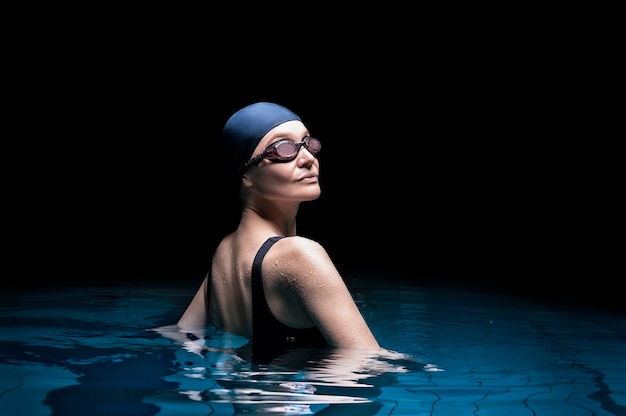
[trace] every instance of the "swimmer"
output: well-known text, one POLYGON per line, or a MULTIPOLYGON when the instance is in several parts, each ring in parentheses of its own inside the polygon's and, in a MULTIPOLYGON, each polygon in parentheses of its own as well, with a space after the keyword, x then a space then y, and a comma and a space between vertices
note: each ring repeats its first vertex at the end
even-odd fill
POLYGON ((240 217, 237 228, 220 241, 213 255, 209 270, 177 324, 185 332, 209 326, 250 339, 254 351, 303 347, 331 347, 378 351, 380 346, 354 301, 341 275, 321 243, 297 234, 296 219, 301 202, 314 201, 321 195, 319 155, 324 141, 315 136, 297 114, 282 105, 270 102, 257 102, 237 110, 225 123, 221 138, 221 161, 226 174, 235 176, 241 205, 240 217))

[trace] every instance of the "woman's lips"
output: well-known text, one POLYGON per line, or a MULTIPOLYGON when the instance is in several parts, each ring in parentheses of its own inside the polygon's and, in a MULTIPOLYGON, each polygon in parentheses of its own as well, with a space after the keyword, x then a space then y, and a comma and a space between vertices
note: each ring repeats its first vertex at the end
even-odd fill
POLYGON ((303 176, 298 179, 299 182, 317 182, 318 178, 318 175, 314 173, 310 173, 303 176))

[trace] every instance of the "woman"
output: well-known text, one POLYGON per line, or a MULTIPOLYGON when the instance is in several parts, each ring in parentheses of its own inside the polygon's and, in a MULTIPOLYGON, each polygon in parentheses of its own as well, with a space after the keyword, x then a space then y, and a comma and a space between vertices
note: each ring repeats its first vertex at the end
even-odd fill
POLYGON ((317 155, 321 148, 321 142, 312 136, 298 115, 283 106, 268 102, 257 102, 239 110, 229 118, 222 132, 221 155, 224 169, 237 174, 242 214, 237 229, 222 239, 214 254, 209 272, 178 322, 178 327, 192 331, 212 324, 222 330, 249 338, 256 358, 269 349, 285 350, 294 347, 321 347, 326 346, 364 350, 379 350, 379 345, 355 303, 341 276, 324 248, 313 240, 297 235, 296 218, 300 203, 317 199, 321 192, 319 181, 320 164, 317 155))

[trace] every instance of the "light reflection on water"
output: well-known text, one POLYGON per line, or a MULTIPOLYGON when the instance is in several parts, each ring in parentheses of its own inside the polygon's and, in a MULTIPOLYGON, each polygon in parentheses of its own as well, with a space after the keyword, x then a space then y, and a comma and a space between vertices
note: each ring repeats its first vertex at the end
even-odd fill
MULTIPOLYGON (((248 339, 214 330, 211 334, 201 339, 184 341, 176 355, 181 367, 177 374, 166 379, 181 385, 181 392, 193 400, 214 404, 225 403, 232 404, 235 414, 255 412, 272 412, 278 414, 312 414, 315 405, 326 407, 339 404, 344 412, 349 409, 346 405, 351 405, 362 415, 375 414, 384 406, 376 401, 382 386, 398 385, 397 374, 422 371, 429 372, 438 370, 435 366, 422 364, 414 357, 385 349, 375 352, 335 349, 296 349, 281 355, 268 364, 255 364, 242 357, 248 355, 248 339), (207 380, 212 381, 207 388, 207 380)), ((174 340, 181 331, 177 326, 165 326, 156 330, 166 337, 174 340)))
POLYGON ((230 415, 246 414, 387 415, 567 415, 625 415, 626 407, 626 321, 625 315, 552 307, 527 299, 476 291, 412 284, 383 279, 369 280, 358 277, 348 281, 356 301, 381 344, 388 349, 377 355, 329 349, 292 351, 263 366, 247 361, 247 339, 213 330, 204 339, 174 341, 177 328, 171 326, 189 300, 191 292, 169 287, 124 286, 63 288, 55 290, 5 293, 0 308, 0 414, 10 416, 113 414, 176 416, 191 414, 230 415))

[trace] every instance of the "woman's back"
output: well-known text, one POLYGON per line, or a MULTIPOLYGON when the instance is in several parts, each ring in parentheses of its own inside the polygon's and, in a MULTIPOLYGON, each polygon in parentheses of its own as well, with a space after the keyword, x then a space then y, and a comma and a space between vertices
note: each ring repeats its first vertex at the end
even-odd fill
POLYGON ((286 326, 298 329, 314 327, 315 323, 310 318, 301 299, 301 294, 312 293, 307 287, 307 274, 313 270, 309 268, 307 273, 302 272, 303 261, 299 260, 309 252, 315 252, 309 246, 316 244, 302 237, 283 237, 267 238, 259 244, 260 238, 246 238, 234 233, 223 240, 218 247, 213 258, 211 280, 209 288, 209 309, 214 324, 220 329, 248 337, 253 337, 255 317, 253 307, 254 302, 263 302, 276 320, 286 326), (256 278, 257 292, 253 291, 253 272, 255 268, 255 257, 258 261, 256 278))

